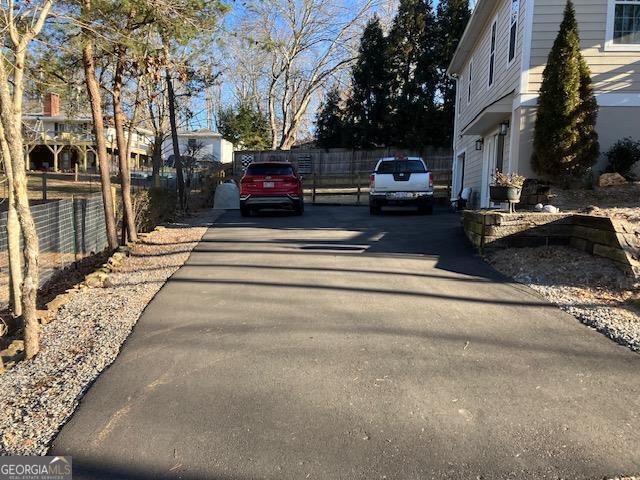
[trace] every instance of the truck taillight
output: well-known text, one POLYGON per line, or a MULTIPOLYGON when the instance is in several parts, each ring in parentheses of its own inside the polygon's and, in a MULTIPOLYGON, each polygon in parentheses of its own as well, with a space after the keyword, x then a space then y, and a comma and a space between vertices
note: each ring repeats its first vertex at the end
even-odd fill
POLYGON ((430 172, 429 177, 429 188, 432 189, 433 187, 433 176, 430 172))
POLYGON ((375 176, 376 175, 372 174, 370 176, 370 182, 369 186, 371 190, 372 189, 375 187, 375 176))

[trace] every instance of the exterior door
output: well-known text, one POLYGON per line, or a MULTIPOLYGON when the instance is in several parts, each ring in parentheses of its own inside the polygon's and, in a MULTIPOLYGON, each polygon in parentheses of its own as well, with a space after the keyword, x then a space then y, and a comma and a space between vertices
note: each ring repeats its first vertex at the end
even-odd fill
POLYGON ((481 198, 481 208, 491 208, 489 186, 497 165, 497 158, 498 134, 492 134, 484 138, 484 162, 481 198))
POLYGON ((457 155, 453 170, 453 180, 452 185, 451 200, 457 200, 464 187, 465 161, 466 152, 465 152, 457 155))

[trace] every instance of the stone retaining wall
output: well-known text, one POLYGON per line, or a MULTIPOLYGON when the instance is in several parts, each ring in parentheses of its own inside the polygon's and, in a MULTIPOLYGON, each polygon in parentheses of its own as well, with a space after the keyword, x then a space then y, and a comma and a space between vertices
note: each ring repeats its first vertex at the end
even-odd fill
POLYGON ((480 252, 492 249, 515 247, 530 247, 550 245, 568 245, 597 256, 608 258, 616 262, 623 270, 640 277, 640 249, 638 249, 636 233, 624 222, 606 217, 566 213, 553 214, 539 213, 507 213, 491 211, 463 211, 462 222, 467 237, 480 252))

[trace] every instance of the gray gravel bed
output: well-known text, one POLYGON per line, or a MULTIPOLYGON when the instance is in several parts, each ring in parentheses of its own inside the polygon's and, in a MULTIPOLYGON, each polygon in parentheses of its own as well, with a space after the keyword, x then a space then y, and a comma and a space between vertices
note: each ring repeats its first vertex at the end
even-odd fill
POLYGON ((599 331, 615 341, 636 351, 640 351, 640 285, 636 280, 627 276, 609 260, 600 258, 566 247, 540 247, 538 248, 508 249, 489 254, 487 259, 498 271, 531 288, 585 324, 599 331))
POLYGON ((73 412, 84 393, 103 370, 113 362, 145 307, 171 275, 183 264, 206 231, 206 225, 202 217, 191 220, 191 224, 153 232, 145 241, 149 243, 136 246, 133 255, 125 260, 118 270, 110 274, 107 288, 84 288, 73 294, 69 302, 60 309, 51 323, 42 328, 41 351, 33 361, 20 363, 0 377, 0 455, 41 455, 46 453, 48 446, 62 425, 73 412))

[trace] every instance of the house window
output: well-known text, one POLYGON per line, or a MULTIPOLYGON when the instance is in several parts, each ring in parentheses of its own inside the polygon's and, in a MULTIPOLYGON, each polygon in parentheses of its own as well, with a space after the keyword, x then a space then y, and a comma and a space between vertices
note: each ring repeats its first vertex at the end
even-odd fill
POLYGON ((640 1, 633 0, 615 1, 613 37, 613 43, 623 45, 636 44, 640 44, 640 1))
POLYGON ((519 6, 519 0, 512 0, 511 3, 510 26, 509 39, 509 43, 508 62, 510 63, 514 60, 516 51, 517 32, 518 28, 519 6))
POLYGON ((491 29, 490 53, 489 64, 488 81, 489 87, 493 85, 494 81, 495 69, 495 61, 496 39, 497 23, 495 20, 491 29))
POLYGON ((471 61, 469 65, 469 68, 467 84, 467 101, 468 105, 471 101, 472 95, 472 85, 473 65, 473 61, 471 61))

